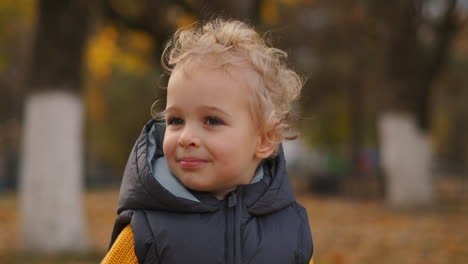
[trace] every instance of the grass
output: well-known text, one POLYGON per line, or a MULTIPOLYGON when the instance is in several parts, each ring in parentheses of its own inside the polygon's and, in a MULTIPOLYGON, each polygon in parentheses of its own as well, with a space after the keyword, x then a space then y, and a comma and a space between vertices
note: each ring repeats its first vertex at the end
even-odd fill
MULTIPOLYGON (((305 194, 298 194, 298 201, 307 208, 314 238, 314 260, 316 264, 376 264, 396 263, 427 264, 468 264, 468 206, 464 203, 438 203, 432 207, 413 210, 391 210, 379 201, 365 201, 318 197, 305 194)), ((71 254, 49 255, 27 254, 20 250, 18 215, 18 202, 16 193, 0 193, 0 263, 18 264, 22 263, 39 264, 69 263, 78 264, 99 263, 106 251, 115 217, 118 190, 92 190, 87 192, 85 201, 90 249, 87 254, 71 254)))

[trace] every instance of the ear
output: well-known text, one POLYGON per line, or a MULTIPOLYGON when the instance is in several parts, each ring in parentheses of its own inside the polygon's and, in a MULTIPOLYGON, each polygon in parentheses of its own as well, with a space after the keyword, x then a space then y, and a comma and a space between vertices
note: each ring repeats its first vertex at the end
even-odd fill
POLYGON ((270 140, 263 136, 259 136, 256 149, 255 156, 256 157, 260 159, 265 159, 269 157, 274 151, 276 147, 276 144, 270 140))

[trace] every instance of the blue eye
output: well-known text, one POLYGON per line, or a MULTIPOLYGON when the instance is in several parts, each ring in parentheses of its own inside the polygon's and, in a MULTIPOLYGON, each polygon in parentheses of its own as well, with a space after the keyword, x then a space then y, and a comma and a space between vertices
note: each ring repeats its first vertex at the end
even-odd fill
POLYGON ((183 125, 184 121, 182 119, 175 117, 170 117, 172 118, 168 118, 167 121, 167 125, 183 125))
POLYGON ((206 118, 206 124, 212 126, 216 126, 223 125, 224 123, 221 119, 214 117, 210 116, 206 118))

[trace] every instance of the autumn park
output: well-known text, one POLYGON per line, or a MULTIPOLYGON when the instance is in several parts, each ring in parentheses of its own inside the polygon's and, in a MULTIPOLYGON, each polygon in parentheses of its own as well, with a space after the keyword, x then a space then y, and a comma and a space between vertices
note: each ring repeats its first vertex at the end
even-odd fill
POLYGON ((96 0, 0 0, 0 263, 19 264, 71 263, 76 264, 100 263, 108 251, 117 211, 119 192, 127 160, 143 127, 155 114, 165 109, 169 75, 160 64, 166 42, 180 28, 190 28, 204 21, 219 17, 240 20, 252 26, 274 46, 287 52, 287 62, 305 81, 299 100, 294 104, 295 120, 293 129, 297 139, 282 141, 289 178, 297 201, 306 208, 314 245, 312 264, 373 264, 377 263, 440 264, 467 264, 468 257, 468 0, 403 0, 385 1, 363 0, 348 1, 328 0, 96 0))

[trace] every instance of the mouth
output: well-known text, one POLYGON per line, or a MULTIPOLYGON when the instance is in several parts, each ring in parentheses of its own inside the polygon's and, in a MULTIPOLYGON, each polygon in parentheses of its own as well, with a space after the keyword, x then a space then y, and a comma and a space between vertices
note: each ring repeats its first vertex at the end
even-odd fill
POLYGON ((180 158, 182 159, 178 159, 177 161, 183 169, 184 168, 188 169, 193 168, 199 168, 204 166, 208 161, 206 160, 194 158, 180 158))

